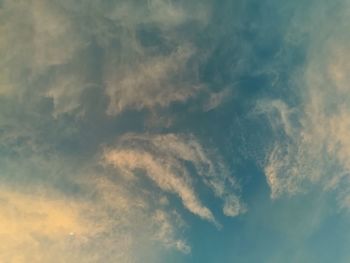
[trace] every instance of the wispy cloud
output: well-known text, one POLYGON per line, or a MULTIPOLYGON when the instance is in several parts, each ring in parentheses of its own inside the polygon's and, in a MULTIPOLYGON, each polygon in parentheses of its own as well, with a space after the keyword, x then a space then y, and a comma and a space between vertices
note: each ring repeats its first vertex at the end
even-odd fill
POLYGON ((118 145, 114 148, 106 148, 104 158, 106 162, 111 164, 121 170, 122 174, 133 177, 135 172, 139 169, 143 170, 147 176, 166 192, 174 193, 178 195, 188 210, 204 219, 217 223, 211 211, 201 203, 194 188, 188 166, 185 161, 192 163, 203 182, 207 186, 212 189, 215 195, 224 200, 224 213, 229 216, 236 216, 245 210, 243 205, 235 193, 238 187, 234 179, 227 171, 220 158, 216 156, 210 159, 208 154, 196 140, 192 136, 188 137, 171 134, 163 135, 141 135, 129 134, 121 138, 118 145))
POLYGON ((121 112, 126 109, 134 109, 141 110, 145 108, 164 107, 168 106, 173 102, 183 102, 192 97, 200 90, 200 84, 183 79, 188 75, 194 76, 192 74, 188 74, 186 65, 194 52, 194 48, 187 46, 180 47, 169 55, 159 57, 155 56, 148 58, 143 58, 141 62, 124 72, 117 67, 113 66, 109 71, 106 82, 107 86, 106 92, 109 97, 110 101, 108 109, 108 114, 116 114, 121 112))
POLYGON ((232 97, 232 90, 228 88, 227 88, 215 93, 211 93, 207 101, 204 105, 204 109, 205 111, 209 111, 214 109, 223 104, 227 101, 232 97))
POLYGON ((70 113, 84 114, 83 94, 92 87, 104 90, 105 95, 109 98, 109 105, 105 105, 108 114, 117 114, 128 109, 139 110, 167 106, 173 102, 184 102, 199 93, 202 85, 197 76, 198 65, 194 62, 200 60, 191 35, 180 33, 178 27, 186 25, 201 28, 207 24, 210 16, 210 6, 191 3, 153 0, 142 3, 135 1, 116 1, 108 3, 101 2, 90 4, 86 2, 72 3, 66 1, 49 3, 41 0, 27 1, 4 1, 0 12, 4 19, 1 31, 0 53, 2 57, 0 76, 0 94, 6 95, 39 96, 47 97, 53 99, 53 113, 56 117, 61 114, 70 113), (108 56, 102 54, 99 58, 92 48, 103 50, 108 56))
MULTIPOLYGON (((137 139, 129 135, 119 139, 122 144, 107 147, 105 159, 133 177, 135 169, 142 169, 163 191, 155 193, 133 181, 109 176, 107 167, 101 167, 93 152, 86 153, 82 148, 97 149, 98 145, 106 142, 105 138, 94 135, 94 146, 90 145, 86 124, 96 122, 88 113, 95 112, 95 104, 89 105, 90 101, 100 101, 99 114, 105 123, 117 119, 121 113, 130 110, 151 110, 157 120, 159 108, 165 108, 175 102, 184 103, 202 93, 210 97, 210 92, 199 79, 199 65, 206 55, 195 40, 192 31, 203 30, 210 20, 211 7, 209 3, 159 0, 141 1, 128 0, 106 1, 14 1, 1 1, 0 17, 0 151, 1 177, 0 200, 2 209, 0 213, 0 261, 19 262, 111 262, 137 262, 141 260, 139 251, 158 259, 170 249, 190 254, 191 247, 183 236, 184 223, 180 212, 165 198, 169 192, 178 195, 187 209, 202 218, 218 224, 209 208, 204 205, 196 191, 188 165, 194 165, 201 179, 223 202, 223 213, 232 217, 245 210, 236 193, 239 188, 215 153, 211 155, 191 137, 186 139, 176 135, 162 136, 142 136, 137 139), (138 145, 131 147, 135 140, 138 145)), ((219 93, 211 99, 209 108, 216 108, 223 98, 219 93)))
MULTIPOLYGON (((46 183, 45 188, 31 184, 25 186, 3 185, 0 190, 1 209, 0 216, 1 227, 0 232, 0 259, 12 262, 25 262, 29 260, 36 262, 77 262, 81 260, 88 262, 107 261, 111 258, 124 262, 140 262, 140 255, 134 252, 136 248, 148 250, 150 254, 156 253, 158 247, 178 250, 186 253, 190 253, 190 246, 179 236, 178 231, 185 226, 179 214, 175 211, 168 208, 154 197, 149 197, 147 193, 134 192, 125 184, 110 180, 107 175, 100 174, 96 176, 85 176, 78 179, 81 190, 80 194, 68 195, 57 188, 53 188, 46 183)), ((161 257, 158 253, 157 258, 161 257)))
POLYGON ((325 10, 330 10, 325 7, 315 10, 311 16, 307 18, 309 27, 307 31, 310 37, 310 44, 308 48, 308 54, 304 69, 293 76, 291 83, 294 91, 301 100, 300 104, 291 106, 287 103, 275 100, 259 106, 268 116, 276 134, 281 133, 277 137, 277 142, 270 153, 265 168, 265 173, 272 192, 272 197, 277 197, 284 193, 295 193, 306 190, 309 183, 319 183, 326 189, 336 189, 344 199, 344 189, 348 186, 350 163, 350 141, 347 132, 350 126, 349 113, 350 113, 348 75, 350 68, 348 61, 349 40, 346 34, 346 19, 349 14, 348 5, 344 3, 341 10, 337 8, 334 14, 338 19, 337 25, 330 21, 323 21, 322 15, 325 10), (333 30, 335 26, 338 30, 333 30))

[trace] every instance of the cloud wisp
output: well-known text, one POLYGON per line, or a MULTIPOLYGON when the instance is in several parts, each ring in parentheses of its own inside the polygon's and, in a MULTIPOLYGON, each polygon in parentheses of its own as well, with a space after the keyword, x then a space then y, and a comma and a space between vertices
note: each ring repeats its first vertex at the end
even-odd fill
MULTIPOLYGON (((158 118, 159 109, 165 109, 175 103, 185 103, 203 94, 210 99, 204 110, 212 110, 219 106, 230 93, 226 91, 212 94, 199 77, 199 65, 209 52, 195 41, 193 31, 202 32, 209 22, 211 14, 211 2, 152 0, 144 1, 132 0, 100 1, 40 0, 20 1, 3 0, 0 4, 0 148, 1 177, 0 200, 2 208, 0 212, 0 261, 21 262, 140 262, 142 253, 150 256, 149 262, 154 262, 170 249, 190 254, 191 247, 183 236, 186 224, 182 218, 181 209, 175 209, 166 197, 171 193, 179 197, 186 209, 196 215, 219 226, 211 210, 205 206, 195 185, 197 181, 206 186, 222 203, 223 214, 233 217, 246 210, 239 197, 239 187, 219 157, 199 144, 194 137, 173 134, 163 135, 141 135, 129 134, 118 138, 118 144, 106 146, 104 161, 117 167, 125 177, 114 177, 99 165, 96 151, 87 153, 83 149, 96 149, 107 140, 98 133, 94 134, 94 146, 87 140, 91 135, 85 125, 96 122, 96 115, 108 127, 126 111, 135 111, 139 114, 149 111, 158 118), (162 190, 158 195, 127 177, 136 177, 137 170, 141 171, 162 190), (95 108, 95 101, 103 101, 103 106, 95 108)), ((114 130, 105 132, 110 136, 114 136, 114 130)), ((143 125, 153 127, 146 119, 143 125)))
POLYGON ((349 16, 349 6, 344 3, 342 10, 336 9, 337 25, 332 22, 322 20, 322 11, 329 10, 320 8, 307 21, 310 28, 310 44, 308 48, 308 54, 303 71, 294 75, 291 83, 301 102, 296 106, 289 106, 287 101, 275 100, 259 104, 258 108, 262 109, 269 118, 269 122, 275 131, 277 141, 267 159, 265 170, 266 177, 271 190, 271 195, 274 199, 285 193, 293 194, 305 191, 310 184, 321 184, 325 190, 335 190, 339 193, 340 207, 348 206, 347 190, 349 182, 350 156, 350 139, 348 132, 350 125, 349 115, 350 111, 349 100, 349 72, 350 68, 349 59, 349 38, 343 33, 347 31, 346 21, 349 16), (324 26, 322 30, 317 30, 320 26, 324 26))
POLYGON ((108 163, 113 165, 128 177, 134 177, 138 169, 142 170, 149 179, 165 192, 176 194, 181 199, 184 206, 191 212, 196 215, 217 225, 218 225, 212 213, 200 200, 193 184, 193 177, 189 171, 189 165, 193 165, 200 180, 218 197, 224 201, 223 210, 224 214, 228 216, 235 216, 245 211, 244 206, 237 195, 238 185, 228 172, 220 158, 209 154, 192 136, 183 136, 171 134, 161 135, 142 135, 128 134, 118 140, 118 144, 114 147, 105 149, 104 160, 108 163))
POLYGON ((142 110, 168 106, 174 102, 184 102, 200 93, 204 89, 197 76, 198 60, 197 49, 190 35, 182 33, 179 28, 186 25, 200 29, 206 25, 210 17, 209 6, 180 1, 172 3, 162 0, 153 0, 142 3, 135 1, 98 1, 93 4, 84 1, 77 3, 66 1, 58 1, 48 2, 40 0, 14 2, 5 0, 0 11, 4 20, 1 29, 0 53, 3 58, 0 65, 0 94, 8 96, 27 96, 40 96, 53 99, 53 113, 56 117, 61 114, 85 114, 83 96, 92 86, 101 89, 110 102, 106 107, 106 112, 111 115, 116 115, 126 110, 142 110), (102 50, 101 57, 97 56, 96 50, 102 50))

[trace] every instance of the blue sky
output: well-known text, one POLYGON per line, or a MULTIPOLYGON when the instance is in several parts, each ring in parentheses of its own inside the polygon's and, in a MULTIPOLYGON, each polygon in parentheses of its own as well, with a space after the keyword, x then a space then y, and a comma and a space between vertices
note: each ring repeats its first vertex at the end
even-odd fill
POLYGON ((220 1, 150 0, 83 0, 79 1, 61 0, 0 1, 0 262, 204 262, 272 263, 287 262, 349 262, 350 156, 350 99, 349 95, 350 41, 348 34, 350 2, 346 0, 327 1, 227 0, 220 1))

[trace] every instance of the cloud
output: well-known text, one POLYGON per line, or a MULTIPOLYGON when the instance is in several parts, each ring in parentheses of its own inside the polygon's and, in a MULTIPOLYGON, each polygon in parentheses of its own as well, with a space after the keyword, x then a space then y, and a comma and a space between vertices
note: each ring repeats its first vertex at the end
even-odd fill
MULTIPOLYGON (((131 185, 126 181, 116 180, 105 177, 93 177, 88 186, 95 190, 96 202, 91 212, 96 213, 96 215, 92 215, 94 221, 100 224, 104 233, 112 231, 110 236, 109 234, 105 240, 123 242, 123 238, 119 235, 124 235, 130 242, 128 249, 128 257, 134 257, 134 261, 142 260, 142 254, 134 253, 136 247, 157 251, 156 246, 160 246, 164 248, 177 250, 184 253, 189 253, 191 248, 181 234, 186 225, 177 211, 168 206, 161 194, 152 194, 148 189, 140 190, 139 185, 131 185)), ((121 254, 123 249, 118 249, 121 254)))
POLYGON ((1 12, 3 19, 1 30, 3 37, 0 42, 0 53, 3 58, 0 65, 0 95, 25 97, 29 92, 30 96, 53 98, 53 115, 56 117, 63 114, 84 114, 83 94, 89 89, 103 89, 110 102, 106 109, 109 114, 117 114, 126 109, 141 109, 167 106, 173 102, 183 102, 199 93, 201 85, 195 75, 198 66, 194 63, 197 51, 191 36, 183 33, 177 28, 184 25, 201 28, 207 24, 210 16, 210 8, 206 5, 200 5, 183 1, 175 2, 160 0, 146 1, 142 4, 137 1, 114 1, 109 3, 100 1, 90 5, 86 2, 74 3, 67 1, 56 1, 48 2, 40 0, 14 2, 5 0, 2 5, 1 12), (98 50, 103 50, 108 56, 98 56, 98 50), (159 41, 150 42, 152 38, 159 41))
POLYGON ((208 100, 204 105, 204 111, 209 111, 214 109, 221 105, 231 97, 232 97, 232 91, 228 88, 227 88, 215 93, 211 93, 208 100))
POLYGON ((254 114, 267 116, 274 132, 278 132, 278 130, 283 131, 288 136, 293 136, 295 123, 292 122, 293 116, 293 111, 283 100, 279 99, 273 100, 259 100, 256 105, 255 109, 253 110, 254 114))
MULTIPOLYGON (((0 202, 2 208, 0 212, 0 261, 19 262, 133 262, 161 260, 168 251, 191 252, 191 247, 183 236, 186 226, 181 213, 166 197, 172 194, 180 198, 185 208, 194 214, 219 226, 211 210, 202 201, 201 185, 205 185, 222 203, 223 215, 233 217, 245 212, 245 207, 239 197, 240 188, 217 152, 203 147, 194 137, 174 134, 160 135, 138 135, 129 133, 119 138, 117 145, 106 145, 105 162, 114 165, 124 176, 117 177, 115 169, 105 165, 101 167, 96 157, 98 147, 115 135, 114 120, 119 121, 118 115, 128 110, 149 111, 157 119, 171 127, 176 116, 164 117, 157 113, 175 103, 185 103, 202 95, 210 98, 203 110, 212 110, 222 104, 230 93, 226 90, 213 93, 201 82, 199 71, 210 50, 199 44, 196 32, 203 32, 210 20, 211 4, 185 1, 154 0, 84 1, 4 0, 0 5, 0 112, 0 159, 1 173, 0 202), (138 181, 139 170, 161 190, 156 193, 138 181), (95 123, 101 119, 101 127, 95 123)), ((142 125, 153 127, 150 122, 142 125)))
POLYGON ((187 184, 185 180, 177 176, 167 169, 170 164, 165 164, 164 168, 161 163, 158 163, 152 155, 130 151, 119 151, 115 152, 111 152, 107 153, 105 158, 107 162, 119 167, 129 173, 136 169, 142 169, 148 172, 147 174, 162 190, 175 193, 180 197, 185 207, 193 213, 207 220, 215 222, 215 219, 209 209, 203 206, 196 196, 192 188, 187 184))
POLYGON ((169 251, 176 251, 189 254, 191 248, 184 237, 185 224, 179 212, 170 205, 162 193, 154 193, 138 183, 110 176, 108 169, 99 166, 98 161, 89 155, 86 160, 74 155, 67 156, 55 150, 51 143, 38 140, 36 134, 20 131, 19 133, 4 134, 0 137, 1 171, 0 203, 2 208, 0 212, 0 261, 19 262, 77 262, 82 260, 86 262, 109 262, 117 260, 121 262, 136 262, 161 260, 169 251))
POLYGON ((120 40, 121 50, 110 50, 110 58, 106 59, 104 75, 105 93, 109 99, 107 114, 112 115, 117 115, 125 110, 132 109, 137 110, 163 108, 176 102, 183 103, 199 94, 205 90, 198 76, 199 64, 205 55, 205 51, 201 55, 193 40, 193 36, 181 32, 179 28, 185 26, 202 30, 208 22, 210 17, 210 5, 200 5, 186 1, 173 2, 158 0, 152 0, 141 4, 135 1, 123 2, 107 16, 127 30, 120 31, 120 40))
POLYGON ((266 177, 271 189, 271 195, 275 198, 285 193, 293 194, 306 191, 311 184, 318 184, 327 190, 335 190, 339 194, 340 206, 343 206, 341 199, 346 203, 347 198, 345 194, 349 179, 350 159, 350 138, 347 133, 350 127, 349 113, 350 115, 348 73, 350 69, 349 58, 349 39, 346 35, 346 19, 349 13, 348 8, 337 9, 337 30, 333 30, 334 23, 328 24, 329 20, 323 22, 322 13, 324 6, 309 18, 310 36, 307 59, 303 70, 294 75, 291 85, 295 93, 300 99, 300 103, 292 106, 278 100, 269 101, 262 107, 269 118, 269 122, 275 131, 277 141, 268 156, 265 168, 266 177))
POLYGON ((161 255, 156 252, 160 247, 177 250, 186 253, 190 253, 190 247, 179 235, 177 231, 185 226, 179 214, 175 210, 170 210, 144 194, 129 192, 130 188, 117 182, 109 180, 107 175, 85 177, 79 184, 85 194, 68 195, 60 190, 46 185, 44 189, 40 186, 31 184, 24 186, 3 185, 0 190, 0 200, 2 208, 0 214, 1 227, 0 232, 0 260, 7 262, 48 262, 78 262, 82 260, 86 262, 109 262, 113 259, 123 262, 139 262, 144 256, 134 252, 138 249, 147 250, 149 254, 159 259, 161 255))
POLYGON ((173 193, 179 196, 186 208, 194 214, 202 218, 212 222, 217 223, 211 211, 200 202, 192 183, 192 176, 186 161, 192 164, 203 183, 209 187, 214 193, 218 197, 224 200, 224 213, 228 216, 236 216, 245 210, 244 206, 239 200, 235 193, 238 186, 234 179, 228 172, 219 157, 210 156, 192 136, 189 137, 171 134, 161 135, 141 135, 129 134, 119 139, 118 144, 115 148, 106 148, 104 156, 104 160, 108 163, 113 165, 121 171, 121 173, 128 177, 134 178, 136 170, 140 169, 144 171, 146 176, 156 183, 163 191, 173 193), (214 158, 209 160, 209 156, 214 158))
POLYGON ((76 69, 82 65, 76 57, 77 53, 85 49, 87 45, 86 41, 79 31, 75 22, 71 15, 65 11, 57 4, 39 0, 32 1, 4 1, 1 11, 4 21, 1 29, 3 37, 0 44, 0 53, 4 58, 0 66, 0 94, 8 96, 15 97, 18 101, 34 97, 38 98, 47 96, 53 98, 54 102, 54 114, 69 112, 76 109, 80 104, 80 96, 85 87, 86 72, 76 69), (55 79, 55 87, 50 86, 51 79, 55 79), (69 96, 65 93, 69 90, 69 96), (73 85, 68 87, 68 83, 73 85))
POLYGON ((193 48, 189 46, 178 47, 177 50, 166 56, 143 58, 144 62, 141 62, 132 68, 127 70, 124 74, 121 71, 118 75, 118 67, 112 67, 106 81, 107 85, 106 92, 110 100, 107 113, 111 114, 117 114, 128 108, 139 110, 146 108, 163 107, 169 106, 173 102, 184 102, 198 92, 200 88, 199 84, 184 80, 188 74, 186 64, 194 52, 193 48))
MULTIPOLYGON (((1 167, 0 210, 0 262, 156 262, 174 251, 187 254, 191 252, 191 247, 183 236, 186 226, 179 212, 167 200, 164 193, 153 193, 143 185, 120 178, 110 177, 107 170, 99 166, 94 153, 83 151, 91 146, 85 124, 96 122, 86 114, 96 109, 88 103, 97 100, 103 101, 102 110, 114 115, 126 110, 137 110, 165 108, 174 102, 184 102, 197 96, 203 89, 197 74, 200 53, 191 35, 180 28, 203 28, 208 23, 210 8, 206 5, 178 1, 174 2, 160 0, 144 1, 79 1, 4 1, 0 5, 0 57, 0 161, 1 167), (90 91, 99 98, 90 96, 90 91)), ((128 150, 118 153, 129 158, 138 158, 142 168, 148 169, 162 188, 178 194, 191 211, 216 223, 211 211, 202 204, 189 182, 191 177, 176 156, 163 161, 171 166, 173 158, 179 166, 167 168, 151 154, 128 150), (161 184, 162 172, 170 174, 161 184)), ((103 137, 95 136, 96 145, 105 142, 103 137)), ((124 165, 133 165, 125 160, 124 165)))
POLYGON ((173 220, 169 217, 171 217, 176 220, 175 221, 178 226, 184 224, 179 214, 174 211, 173 213, 166 213, 162 210, 158 210, 154 213, 153 220, 156 224, 158 228, 158 230, 155 234, 154 239, 159 240, 166 245, 166 246, 175 248, 180 251, 186 254, 188 254, 191 252, 191 248, 184 240, 176 239, 175 240, 174 236, 176 232, 172 223, 173 220))
MULTIPOLYGON (((0 232, 1 245, 0 246, 0 259, 5 262, 25 262, 29 261, 38 262, 44 262, 50 258, 54 260, 65 247, 68 248, 70 241, 72 235, 79 239, 89 234, 92 229, 88 222, 84 222, 80 215, 81 205, 77 203, 41 193, 29 193, 18 191, 18 189, 7 189, 3 186, 0 191, 0 196, 2 207, 0 214, 1 227, 0 232)), ((67 259, 67 255, 63 253, 60 258, 67 259)))
MULTIPOLYGON (((9 189, 1 189, 1 200, 3 208, 1 212, 2 218, 2 226, 1 233, 7 237, 28 239, 32 238, 31 236, 39 233, 43 235, 50 236, 54 238, 60 238, 73 232, 80 234, 84 234, 88 231, 85 226, 80 224, 79 213, 76 205, 73 201, 72 204, 61 199, 50 198, 37 192, 37 195, 12 191, 9 189)), ((6 241, 2 244, 6 246, 6 241)))

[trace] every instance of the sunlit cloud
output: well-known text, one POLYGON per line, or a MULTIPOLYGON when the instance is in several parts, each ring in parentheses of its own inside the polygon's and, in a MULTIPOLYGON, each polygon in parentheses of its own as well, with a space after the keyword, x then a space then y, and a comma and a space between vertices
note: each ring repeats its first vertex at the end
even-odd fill
MULTIPOLYGON (((337 13, 339 17, 339 24, 334 32, 329 26, 325 26, 324 31, 319 32, 315 31, 310 32, 311 42, 308 59, 305 65, 305 70, 293 76, 300 79, 293 81, 295 91, 302 100, 299 106, 291 106, 284 102, 274 100, 264 104, 259 103, 259 108, 263 110, 268 117, 270 123, 276 134, 280 133, 277 142, 269 154, 265 168, 265 172, 271 191, 272 197, 277 197, 285 193, 293 194, 306 191, 308 184, 318 183, 328 190, 337 190, 343 198, 347 199, 344 195, 344 189, 348 183, 348 177, 350 166, 350 138, 347 133, 350 126, 349 115, 350 111, 349 104, 349 96, 348 73, 350 69, 348 61, 349 55, 348 38, 343 36, 346 29, 344 18, 348 16, 347 8, 337 13)), ((321 18, 315 15, 314 20, 321 18)))
POLYGON ((180 215, 160 203, 152 205, 152 201, 145 195, 129 192, 126 186, 110 180, 105 176, 92 176, 90 180, 86 177, 80 186, 91 194, 69 196, 56 189, 50 189, 47 185, 44 191, 39 187, 30 186, 24 187, 3 186, 0 191, 0 197, 2 208, 0 215, 1 228, 0 233, 0 259, 12 262, 25 262, 29 260, 36 262, 59 262, 64 261, 73 263, 82 260, 93 262, 107 260, 111 258, 126 262, 139 262, 141 255, 135 252, 136 247, 155 252, 157 245, 167 249, 173 249, 186 253, 190 253, 190 247, 185 240, 180 238, 177 232, 185 226, 180 215))
POLYGON ((114 148, 107 148, 105 151, 104 160, 119 169, 125 176, 133 178, 138 169, 143 170, 147 176, 154 182, 164 191, 176 194, 182 201, 184 206, 194 214, 215 224, 218 224, 210 210, 202 204, 193 185, 190 173, 186 161, 192 163, 196 170, 198 175, 205 185, 211 189, 216 196, 224 200, 224 214, 228 216, 235 216, 245 211, 245 209, 235 192, 238 186, 233 178, 228 172, 219 157, 213 156, 214 160, 209 159, 209 155, 193 137, 178 136, 173 134, 161 135, 140 135, 130 134, 123 137, 119 140, 119 144, 114 148))
POLYGON ((250 1, 124 0, 51 0, 0 0, 0 262, 68 262, 164 262, 184 259, 190 261, 199 259, 225 261, 235 254, 242 256, 243 246, 263 243, 262 247, 253 251, 245 260, 267 254, 274 254, 264 261, 281 262, 292 246, 303 251, 288 259, 300 262, 312 262, 302 246, 322 227, 323 220, 336 210, 350 211, 350 73, 350 40, 348 36, 349 4, 345 1, 292 1, 285 3, 278 1, 250 1), (279 240, 281 235, 285 240, 271 253, 265 248, 279 240), (296 198, 282 198, 285 194, 296 198))

